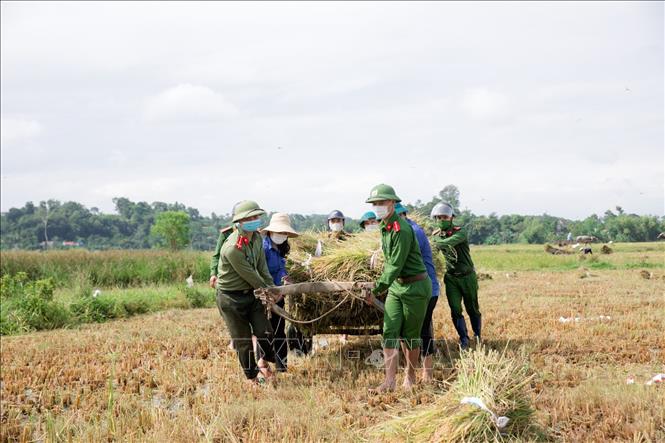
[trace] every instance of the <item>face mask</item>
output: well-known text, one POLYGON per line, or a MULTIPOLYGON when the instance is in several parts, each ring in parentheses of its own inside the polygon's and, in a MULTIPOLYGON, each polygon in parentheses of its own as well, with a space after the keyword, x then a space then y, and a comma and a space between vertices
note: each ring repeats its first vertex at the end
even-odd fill
POLYGON ((365 231, 370 232, 374 232, 379 230, 379 226, 380 225, 376 224, 365 225, 365 231))
POLYGON ((388 206, 382 206, 376 205, 378 206, 373 206, 373 210, 377 216, 378 219, 383 219, 388 215, 389 211, 388 206))
POLYGON ((281 245, 287 240, 288 236, 283 234, 275 233, 271 233, 271 241, 277 245, 281 245))
POLYGON ((240 226, 243 231, 248 232, 254 232, 258 230, 261 225, 261 220, 254 220, 252 221, 242 222, 240 226))
POLYGON ((336 223, 329 223, 330 229, 334 232, 338 232, 342 231, 343 227, 343 224, 338 222, 336 223))
POLYGON ((446 231, 452 228, 453 226, 452 220, 440 220, 439 223, 439 228, 445 231, 446 231))

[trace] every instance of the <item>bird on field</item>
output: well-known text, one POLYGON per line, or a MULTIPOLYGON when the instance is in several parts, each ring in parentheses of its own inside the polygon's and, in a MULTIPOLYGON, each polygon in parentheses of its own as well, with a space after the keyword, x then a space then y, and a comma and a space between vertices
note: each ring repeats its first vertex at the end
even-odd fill
POLYGON ((95 298, 97 297, 101 294, 101 290, 99 289, 95 289, 92 295, 94 299, 95 298))
POLYGON ((193 276, 191 273, 187 279, 186 278, 186 283, 188 288, 192 288, 194 285, 193 276))

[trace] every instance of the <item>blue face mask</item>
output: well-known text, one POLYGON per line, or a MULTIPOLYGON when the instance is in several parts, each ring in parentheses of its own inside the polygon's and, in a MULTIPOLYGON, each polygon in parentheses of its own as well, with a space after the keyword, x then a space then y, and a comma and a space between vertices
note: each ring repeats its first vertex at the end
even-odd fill
POLYGON ((240 227, 243 231, 248 232, 254 232, 258 230, 260 228, 261 224, 261 220, 256 219, 258 220, 249 221, 241 223, 240 227))

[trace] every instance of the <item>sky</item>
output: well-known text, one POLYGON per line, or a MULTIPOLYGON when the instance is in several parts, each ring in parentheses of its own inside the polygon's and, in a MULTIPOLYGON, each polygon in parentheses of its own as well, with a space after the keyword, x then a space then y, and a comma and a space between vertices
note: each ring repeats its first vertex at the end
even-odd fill
POLYGON ((1 211, 52 198, 113 212, 112 197, 126 197, 134 201, 180 202, 206 213, 228 214, 236 201, 252 198, 267 210, 297 213, 326 213, 338 208, 354 219, 370 208, 364 202, 374 184, 389 183, 404 202, 428 201, 449 183, 460 188, 462 206, 478 214, 544 214, 579 219, 621 205, 627 213, 665 215, 664 100, 664 8, 662 2, 555 3, 313 2, 276 3, 78 2, 2 2, 0 34, 1 132, 1 211))

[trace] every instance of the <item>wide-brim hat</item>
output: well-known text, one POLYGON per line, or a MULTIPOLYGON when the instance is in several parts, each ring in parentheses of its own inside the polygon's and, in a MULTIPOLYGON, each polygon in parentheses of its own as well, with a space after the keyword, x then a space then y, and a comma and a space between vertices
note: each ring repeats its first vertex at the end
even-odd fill
POLYGON ((271 218, 269 225, 261 230, 263 232, 286 233, 290 237, 296 237, 300 235, 295 231, 291 225, 289 216, 285 213, 274 213, 271 218))

